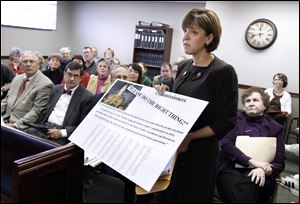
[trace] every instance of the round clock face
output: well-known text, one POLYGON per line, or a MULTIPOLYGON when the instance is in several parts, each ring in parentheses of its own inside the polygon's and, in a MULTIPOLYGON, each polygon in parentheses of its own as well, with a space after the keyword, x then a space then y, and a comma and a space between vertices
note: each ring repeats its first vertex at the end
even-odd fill
POLYGON ((259 49, 259 50, 268 48, 269 47, 275 42, 277 35, 277 29, 274 23, 271 21, 267 19, 258 19, 254 21, 247 27, 245 35, 246 41, 248 45, 255 49, 259 49))

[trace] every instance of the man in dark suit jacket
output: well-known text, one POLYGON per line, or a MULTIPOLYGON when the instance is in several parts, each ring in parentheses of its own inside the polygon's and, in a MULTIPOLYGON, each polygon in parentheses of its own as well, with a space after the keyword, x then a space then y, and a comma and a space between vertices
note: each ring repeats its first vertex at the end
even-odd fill
POLYGON ((6 65, 2 64, 1 65, 1 77, 0 75, 1 79, 1 100, 5 97, 7 93, 10 88, 11 82, 15 76, 14 72, 8 67, 6 65))
POLYGON ((92 94, 79 84, 82 76, 83 69, 81 64, 74 62, 70 62, 66 67, 64 74, 64 78, 65 84, 55 85, 50 95, 48 100, 47 107, 40 118, 41 124, 30 124, 32 127, 24 131, 30 134, 35 135, 53 140, 58 143, 65 144, 69 142, 68 138, 76 128, 89 112, 92 107, 93 94, 92 94))

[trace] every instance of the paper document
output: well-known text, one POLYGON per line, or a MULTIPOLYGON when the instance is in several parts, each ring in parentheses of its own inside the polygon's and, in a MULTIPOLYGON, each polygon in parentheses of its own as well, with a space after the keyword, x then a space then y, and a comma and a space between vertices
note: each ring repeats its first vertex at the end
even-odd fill
POLYGON ((269 162, 269 163, 273 161, 275 157, 276 151, 276 139, 278 138, 272 137, 250 137, 246 135, 244 136, 237 136, 236 143, 236 147, 240 149, 243 153, 253 159, 258 161, 269 162))
POLYGON ((84 152, 84 165, 86 166, 90 165, 90 166, 94 167, 100 164, 102 162, 94 156, 93 156, 85 151, 84 152))
POLYGON ((89 113, 68 139, 96 158, 101 161, 149 192, 165 168, 184 138, 187 134, 208 103, 209 102, 169 92, 159 95, 154 88, 141 85, 121 80, 116 80, 110 88, 89 113))
POLYGON ((172 168, 173 170, 174 164, 176 161, 176 154, 174 154, 169 161, 162 172, 160 176, 163 176, 171 173, 172 168))
POLYGON ((4 126, 5 126, 5 123, 2 116, 1 117, 1 125, 4 126))

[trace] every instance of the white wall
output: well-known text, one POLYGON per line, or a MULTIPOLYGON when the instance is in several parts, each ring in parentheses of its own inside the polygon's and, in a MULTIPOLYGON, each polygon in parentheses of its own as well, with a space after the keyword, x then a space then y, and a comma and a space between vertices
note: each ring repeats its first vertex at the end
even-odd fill
POLYGON ((58 1, 57 20, 57 31, 48 31, 27 29, 21 28, 1 27, 1 56, 8 55, 11 48, 14 47, 19 47, 23 50, 34 50, 39 51, 43 55, 49 56, 48 55, 53 52, 58 52, 61 47, 70 45, 69 35, 70 25, 69 13, 70 15, 69 6, 69 2, 58 1))
MULTIPOLYGON (((132 61, 134 33, 135 26, 139 20, 148 21, 158 21, 169 24, 174 30, 171 54, 171 62, 184 53, 181 41, 183 35, 181 29, 182 18, 190 9, 204 6, 203 1, 193 2, 85 2, 66 2, 60 1, 58 9, 58 23, 57 32, 41 31, 1 27, 1 55, 7 55, 11 47, 18 46, 24 49, 38 50, 44 55, 57 51, 63 46, 72 46, 73 54, 82 52, 82 46, 97 46, 101 55, 107 47, 112 47, 117 55, 124 64, 132 61)), ((287 91, 299 93, 299 2, 258 2, 237 2, 207 1, 206 7, 215 11, 219 15, 223 29, 223 33, 220 45, 215 54, 234 66, 238 74, 240 84, 253 85, 264 87, 272 87, 272 78, 275 73, 280 72, 286 73, 289 80, 287 91), (268 18, 274 22, 279 30, 276 42, 268 50, 256 51, 247 45, 244 38, 245 30, 249 23, 258 18, 268 18)))
POLYGON ((72 2, 71 11, 72 11, 71 40, 73 49, 81 53, 84 46, 96 46, 99 51, 99 55, 102 56, 106 48, 111 47, 115 52, 116 57, 118 57, 122 63, 128 64, 132 62, 133 54, 134 37, 135 27, 140 19, 147 22, 156 21, 168 24, 173 28, 173 36, 171 56, 171 62, 175 61, 178 56, 185 54, 181 42, 181 35, 182 31, 181 26, 181 22, 184 15, 193 8, 198 7, 203 7, 206 5, 202 2, 185 3, 167 2, 137 2, 72 2))
POLYGON ((262 87, 272 87, 272 78, 274 74, 281 72, 287 75, 289 83, 287 89, 289 92, 299 93, 299 1, 290 2, 286 1, 282 2, 261 2, 257 1, 253 2, 236 2, 208 1, 206 7, 213 10, 219 15, 223 29, 223 34, 221 39, 221 43, 218 49, 215 53, 226 61, 234 66, 238 75, 240 84, 252 85, 262 87), (273 45, 266 50, 260 51, 255 50, 249 47, 245 40, 245 31, 250 22, 258 18, 268 18, 276 24, 278 31, 277 39, 273 45))

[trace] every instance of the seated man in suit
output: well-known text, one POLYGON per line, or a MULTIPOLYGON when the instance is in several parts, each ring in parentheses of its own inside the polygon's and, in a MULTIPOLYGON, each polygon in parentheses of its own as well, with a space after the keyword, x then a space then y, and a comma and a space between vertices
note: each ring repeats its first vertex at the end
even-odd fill
POLYGON ((64 74, 64 78, 65 84, 56 85, 51 92, 47 106, 40 120, 42 122, 39 124, 30 124, 32 127, 24 131, 30 134, 50 139, 56 142, 61 144, 65 144, 69 142, 68 138, 76 128, 89 112, 92 107, 93 94, 92 94, 80 85, 81 78, 83 73, 83 69, 82 65, 76 62, 70 62, 65 68, 64 74))
POLYGON ((22 55, 22 61, 24 73, 15 77, 11 83, 11 87, 6 96, 1 102, 1 115, 4 121, 8 126, 22 130, 28 127, 25 123, 30 123, 38 121, 42 110, 46 108, 47 100, 51 91, 53 84, 50 79, 43 74, 39 69, 38 58, 35 52, 31 51, 24 51, 22 55))

